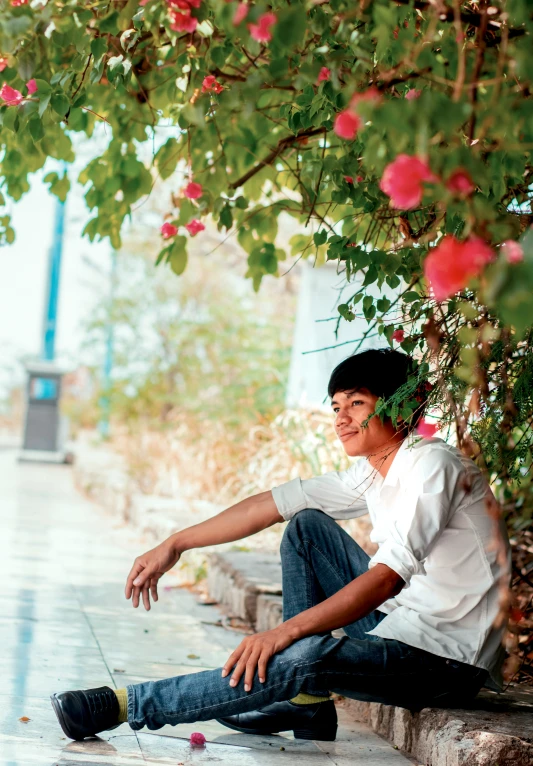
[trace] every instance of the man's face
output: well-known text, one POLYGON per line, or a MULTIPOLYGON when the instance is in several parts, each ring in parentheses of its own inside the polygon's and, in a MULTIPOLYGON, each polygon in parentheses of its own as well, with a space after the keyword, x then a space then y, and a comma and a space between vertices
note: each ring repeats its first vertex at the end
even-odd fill
POLYGON ((382 449, 392 446, 398 433, 390 421, 381 422, 379 417, 374 417, 363 427, 363 423, 374 410, 378 398, 366 389, 362 389, 357 391, 337 392, 332 399, 332 408, 335 415, 335 429, 347 455, 352 456, 367 456, 378 453, 382 449))

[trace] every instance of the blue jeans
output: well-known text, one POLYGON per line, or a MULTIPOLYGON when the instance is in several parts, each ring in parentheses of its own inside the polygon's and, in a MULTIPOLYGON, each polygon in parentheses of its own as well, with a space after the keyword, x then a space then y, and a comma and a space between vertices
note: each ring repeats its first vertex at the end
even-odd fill
MULTIPOLYGON (((236 688, 229 686, 230 676, 222 678, 220 669, 128 686, 128 723, 135 730, 145 727, 157 729, 164 725, 207 720, 257 709, 274 702, 291 699, 301 692, 322 696, 333 691, 358 700, 381 702, 417 710, 432 705, 450 705, 463 703, 476 696, 487 675, 485 670, 437 656, 395 640, 365 635, 384 618, 384 613, 374 612, 344 628, 346 636, 336 640, 328 632, 303 638, 270 659, 264 684, 255 677, 250 691, 245 693, 242 680, 236 688)), ((335 521, 320 511, 309 509, 298 513, 287 525, 281 546, 283 581, 284 620, 288 619, 329 597, 367 570, 369 557, 335 521)))

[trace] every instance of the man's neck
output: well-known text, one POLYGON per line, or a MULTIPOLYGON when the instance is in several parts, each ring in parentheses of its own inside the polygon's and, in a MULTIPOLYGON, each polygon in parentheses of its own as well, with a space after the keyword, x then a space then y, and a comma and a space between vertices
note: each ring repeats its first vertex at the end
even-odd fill
POLYGON ((367 456, 368 461, 373 468, 384 478, 385 478, 404 440, 401 436, 397 439, 388 442, 371 455, 367 456))

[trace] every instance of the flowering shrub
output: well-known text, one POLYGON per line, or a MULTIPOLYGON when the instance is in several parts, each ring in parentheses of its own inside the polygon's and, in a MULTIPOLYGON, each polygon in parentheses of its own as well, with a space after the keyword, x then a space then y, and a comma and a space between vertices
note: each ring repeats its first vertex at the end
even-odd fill
MULTIPOLYGON (((368 0, 226 2, 222 0, 146 0, 135 3, 0 2, 0 158, 2 192, 16 201, 28 188, 27 176, 42 167, 49 156, 71 163, 74 157, 73 133, 92 134, 96 123, 106 123, 107 147, 80 173, 91 215, 84 232, 91 240, 106 237, 119 249, 121 226, 139 200, 149 195, 157 178, 175 178, 176 189, 169 206, 158 263, 180 275, 186 269, 190 238, 201 237, 208 216, 248 253, 248 274, 257 290, 264 278, 280 275, 280 260, 303 257, 338 265, 351 290, 339 305, 339 322, 365 316, 370 332, 419 356, 436 385, 431 394, 433 403, 445 406, 443 424, 454 423, 460 445, 475 456, 482 447, 491 480, 500 483, 503 502, 520 506, 519 524, 533 515, 533 490, 524 478, 532 459, 532 408, 533 242, 531 200, 533 133, 533 9, 527 0, 479 2, 368 0), (288 244, 276 241, 279 215, 293 216, 296 233, 288 244), (159 123, 153 166, 148 167, 138 156, 142 143, 150 147, 159 123), (182 190, 191 177, 203 189, 200 197, 182 190)), ((53 192, 64 199, 70 179, 51 172, 46 178, 53 192)), ((0 242, 13 238, 8 215, 0 215, 0 242)), ((405 420, 413 403, 392 404, 405 420)))

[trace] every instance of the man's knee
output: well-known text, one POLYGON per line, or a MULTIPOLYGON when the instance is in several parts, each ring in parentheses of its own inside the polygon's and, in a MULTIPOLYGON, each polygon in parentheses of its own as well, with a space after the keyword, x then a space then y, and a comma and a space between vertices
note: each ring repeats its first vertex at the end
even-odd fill
POLYGON ((308 539, 313 539, 316 537, 318 530, 335 523, 333 519, 323 512, 316 509, 304 509, 294 515, 286 527, 282 541, 282 547, 287 544, 292 545, 296 542, 308 539))

